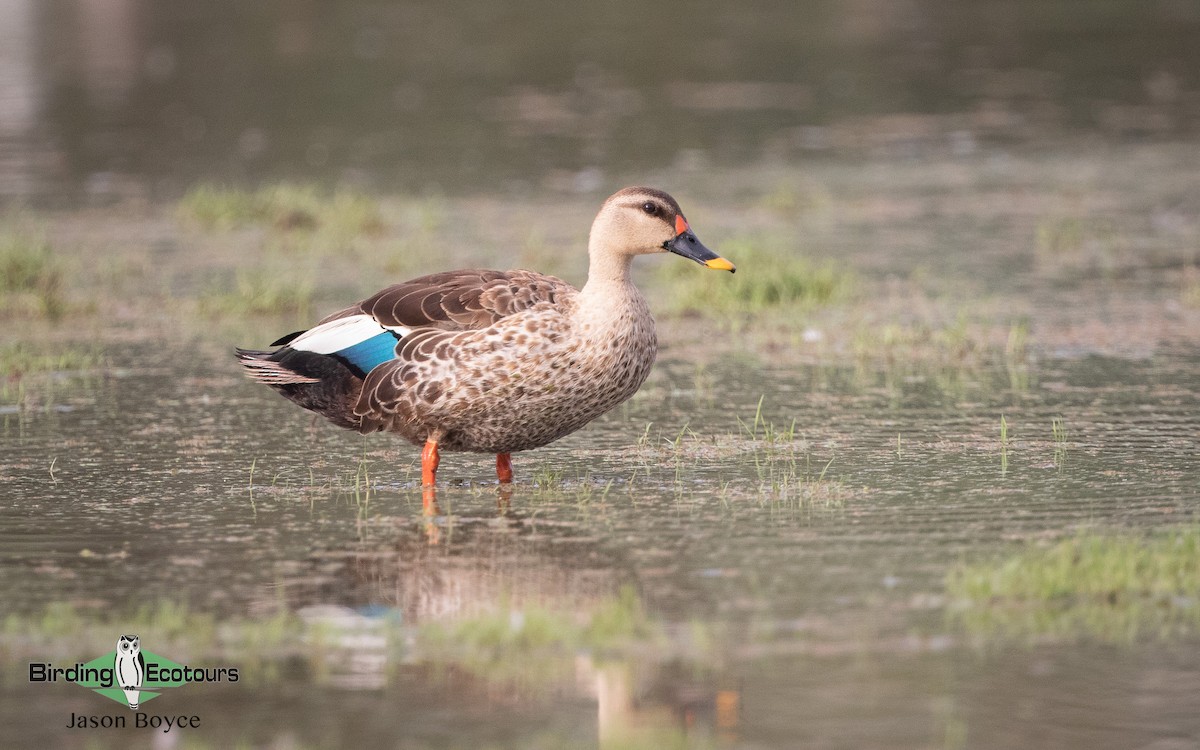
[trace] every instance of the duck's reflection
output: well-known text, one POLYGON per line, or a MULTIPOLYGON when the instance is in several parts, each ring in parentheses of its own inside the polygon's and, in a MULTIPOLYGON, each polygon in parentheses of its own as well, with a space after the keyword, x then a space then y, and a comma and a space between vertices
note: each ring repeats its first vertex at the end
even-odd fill
MULTIPOLYGON (((436 487, 427 485, 422 487, 422 514, 424 521, 422 525, 427 542, 431 545, 439 545, 442 537, 437 518, 443 515, 437 499, 437 492, 436 487)), ((496 490, 497 497, 496 508, 500 516, 505 515, 510 508, 513 491, 511 484, 500 484, 496 490)))
POLYGON ((663 624, 650 622, 628 566, 602 538, 588 535, 588 526, 525 510, 529 503, 512 503, 514 489, 503 486, 492 502, 464 492, 422 489, 420 513, 373 519, 366 533, 347 549, 324 549, 314 553, 311 569, 282 583, 289 604, 317 630, 353 651, 354 659, 330 659, 331 681, 345 688, 382 688, 401 663, 420 669, 445 661, 441 668, 479 687, 488 699, 503 703, 518 692, 523 699, 560 696, 565 687, 595 700, 598 737, 601 747, 656 746, 670 738, 706 736, 723 743, 736 738, 740 694, 708 670, 675 657, 661 663, 644 656, 663 635, 663 624), (596 623, 631 622, 620 642, 646 638, 634 648, 608 646, 596 623), (430 648, 429 643, 449 643, 444 653, 430 648), (400 647, 395 633, 404 633, 400 647))
POLYGON ((740 709, 740 692, 735 688, 714 686, 713 681, 697 679, 691 666, 674 663, 645 670, 629 660, 598 665, 580 664, 585 670, 590 667, 592 684, 597 703, 597 731, 600 748, 647 747, 676 744, 670 740, 680 737, 715 739, 724 745, 736 741, 740 709))
POLYGON ((441 532, 436 518, 442 516, 442 512, 438 504, 436 488, 428 485, 422 487, 422 506, 423 526, 425 537, 430 545, 438 545, 441 541, 441 532))

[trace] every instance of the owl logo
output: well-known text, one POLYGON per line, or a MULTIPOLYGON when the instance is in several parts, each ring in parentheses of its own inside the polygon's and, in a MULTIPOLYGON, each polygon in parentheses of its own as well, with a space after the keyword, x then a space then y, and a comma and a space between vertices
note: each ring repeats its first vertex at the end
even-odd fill
POLYGON ((135 635, 121 635, 117 643, 114 660, 114 669, 117 683, 123 690, 130 708, 136 710, 139 706, 140 689, 143 683, 145 675, 145 662, 140 648, 139 637, 135 635))

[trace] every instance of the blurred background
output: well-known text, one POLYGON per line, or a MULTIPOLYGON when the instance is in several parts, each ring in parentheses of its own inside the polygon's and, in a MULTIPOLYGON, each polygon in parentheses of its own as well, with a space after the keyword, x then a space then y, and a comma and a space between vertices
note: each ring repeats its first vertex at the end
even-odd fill
POLYGON ((852 153, 915 155, 937 151, 963 155, 992 144, 1037 146, 1078 139, 1194 139, 1200 128, 1200 5, 1190 0, 870 0, 786 2, 612 2, 581 7, 555 2, 494 3, 481 0, 422 2, 276 0, 248 3, 237 0, 0 0, 0 195, 51 200, 176 197, 197 180, 251 183, 282 179, 344 183, 377 190, 506 191, 539 187, 590 191, 614 174, 654 168, 707 166, 852 153))
POLYGON ((1180 750, 1200 747, 1200 5, 1196 0, 914 0, 499 2, 489 0, 0 0, 0 747, 163 748, 746 748, 1180 750), (574 435, 516 458, 517 483, 498 489, 491 456, 446 455, 432 503, 420 487, 417 449, 395 438, 338 431, 248 380, 232 356, 234 346, 260 348, 396 281, 457 267, 531 268, 583 284, 587 230, 604 195, 627 184, 651 184, 675 194, 703 242, 738 265, 737 275, 712 273, 674 257, 639 258, 634 273, 654 312, 661 348, 651 377, 635 397, 574 435), (28 662, 70 665, 108 653, 121 632, 180 664, 240 667, 244 682, 187 686, 149 704, 148 713, 200 714, 203 728, 190 733, 67 729, 71 714, 131 713, 79 686, 29 683, 28 662))

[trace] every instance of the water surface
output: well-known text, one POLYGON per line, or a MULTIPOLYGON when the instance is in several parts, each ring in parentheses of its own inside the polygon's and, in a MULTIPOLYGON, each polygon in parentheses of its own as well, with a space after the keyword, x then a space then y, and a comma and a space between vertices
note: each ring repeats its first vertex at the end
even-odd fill
MULTIPOLYGON (((1128 608, 1102 605, 1082 624, 954 600, 945 581, 960 565, 995 564, 1089 530, 1138 539, 1200 521, 1200 241, 1197 13, 1189 3, 807 3, 775 7, 618 3, 602 12, 544 3, 501 11, 486 3, 7 2, 0 46, 0 233, 28 223, 52 250, 61 318, 12 301, 26 291, 0 288, 0 360, 20 345, 84 354, 85 363, 51 372, 0 371, 0 745, 7 747, 438 747, 1188 748, 1200 746, 1200 639, 1195 628, 1159 629, 1128 608), (237 372, 232 346, 261 346, 393 281, 454 266, 533 267, 581 282, 586 228, 606 191, 637 181, 671 189, 704 239, 755 284, 799 258, 832 265, 845 290, 818 302, 739 306, 716 294, 680 295, 703 271, 648 257, 636 271, 660 322, 661 359, 637 397, 576 435, 515 459, 517 485, 501 492, 489 457, 446 455, 435 495, 421 491, 416 449, 386 436, 359 437, 319 423, 237 372), (142 712, 200 715, 198 730, 68 730, 71 715, 132 716, 128 709, 73 685, 29 683, 29 661, 71 665, 110 650, 119 633, 139 633, 145 648, 181 662, 240 666, 243 681, 168 690, 142 712), (199 183, 270 186, 283 182, 353 190, 378 212, 378 226, 356 232, 267 220, 207 229, 177 199, 199 183), (300 301, 278 309, 236 296, 246 278, 265 279, 300 301)), ((1187 624, 1198 603, 1182 595, 1161 604, 1187 624)))
MULTIPOLYGON (((283 610, 327 618, 338 611, 419 626, 535 607, 561 613, 588 612, 631 589, 650 618, 676 641, 632 663, 583 652, 573 674, 518 681, 518 694, 492 692, 489 672, 432 672, 424 654, 409 652, 384 673, 322 677, 307 670, 234 688, 189 687, 185 705, 220 727, 202 734, 209 744, 299 736, 314 745, 390 739, 456 747, 467 735, 505 746, 588 744, 624 726, 660 725, 702 744, 782 746, 798 741, 860 747, 925 747, 961 735, 965 746, 1126 747, 1170 738, 1195 740, 1200 726, 1189 708, 1200 673, 1194 644, 1011 644, 980 653, 973 636, 948 618, 942 579, 958 561, 995 555, 1021 541, 1095 525, 1137 528, 1196 520, 1197 360, 1176 352, 1142 360, 1089 357, 1043 361, 1030 388, 946 395, 915 379, 892 390, 833 368, 736 365, 714 371, 709 393, 676 392, 672 384, 692 363, 667 359, 635 401, 582 433, 516 460, 521 480, 509 497, 496 495, 487 460, 451 455, 444 462, 436 517, 424 514, 412 448, 336 433, 240 379, 219 359, 187 369, 138 367, 148 353, 134 347, 115 375, 77 397, 71 407, 5 418, 6 494, 21 501, 4 508, 3 583, 12 612, 33 613, 63 600, 89 612, 134 612, 147 601, 183 602, 198 611, 255 618, 283 610), (773 421, 798 424, 790 444, 767 447, 745 434, 760 398, 773 421), (1058 416, 1070 436, 1056 456, 1050 420, 1058 416), (999 415, 1009 424, 1009 457, 1001 461, 999 415), (253 717, 272 704, 270 731, 253 717), (356 494, 353 475, 362 461, 368 473, 356 494), (786 482, 817 480, 810 495, 786 482)), ((5 726, 24 740, 63 741, 56 725, 65 710, 89 711, 89 694, 58 685, 5 726)), ((10 678, 8 706, 34 688, 10 678)))

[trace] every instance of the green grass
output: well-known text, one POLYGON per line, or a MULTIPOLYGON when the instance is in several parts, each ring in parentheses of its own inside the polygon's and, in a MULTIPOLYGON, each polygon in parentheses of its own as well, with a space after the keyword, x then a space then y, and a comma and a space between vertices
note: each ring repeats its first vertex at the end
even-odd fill
POLYGON ((456 666, 490 680, 502 682, 552 679, 573 674, 575 658, 581 650, 596 656, 608 658, 628 657, 663 644, 666 639, 661 624, 650 619, 633 589, 626 587, 615 597, 600 602, 589 612, 552 610, 534 604, 518 609, 502 606, 496 611, 449 623, 429 623, 417 633, 416 650, 432 662, 456 666))
POLYGON ((1062 416, 1052 417, 1051 424, 1051 429, 1054 447, 1053 460, 1055 467, 1061 470, 1064 466, 1066 462, 1068 433, 1062 416))
POLYGON ((891 323, 863 326, 855 332, 851 347, 859 360, 883 360, 889 362, 926 362, 951 365, 973 365, 982 359, 1001 361, 1011 364, 1023 364, 1028 358, 1028 328, 1022 321, 1010 324, 1003 345, 998 342, 997 324, 974 323, 966 312, 962 311, 951 321, 943 324, 920 323, 906 324, 891 323))
POLYGON ((578 609, 553 609, 535 604, 511 607, 503 603, 494 611, 456 620, 408 625, 399 617, 364 618, 348 613, 281 612, 265 618, 220 618, 177 602, 159 601, 126 611, 84 608, 65 603, 51 604, 38 613, 9 614, 0 619, 0 662, 17 662, 36 653, 46 658, 61 650, 79 656, 111 650, 114 634, 135 624, 141 637, 157 653, 209 662, 232 655, 258 663, 279 659, 299 659, 319 673, 330 649, 353 648, 349 643, 366 629, 383 636, 391 644, 411 643, 412 653, 389 650, 386 657, 466 669, 485 678, 509 679, 539 672, 570 675, 580 651, 598 658, 620 659, 666 648, 663 625, 648 615, 634 589, 627 587, 578 609))
POLYGON ((263 187, 253 191, 205 184, 191 189, 179 203, 178 213, 181 218, 209 231, 223 231, 251 225, 265 225, 284 230, 309 231, 319 229, 338 235, 373 234, 383 228, 383 223, 378 202, 363 193, 347 189, 338 189, 329 194, 313 186, 282 183, 263 187))
POLYGON ((1101 272, 1106 275, 1111 274, 1117 265, 1123 250, 1128 251, 1128 243, 1118 236, 1111 221, 1089 216, 1052 216, 1043 218, 1037 223, 1035 240, 1036 260, 1041 269, 1053 272, 1077 272, 1082 269, 1101 272))
POLYGON ((222 618, 178 602, 160 600, 130 609, 96 609, 64 603, 51 604, 39 613, 6 615, 0 623, 0 664, 17 664, 34 659, 68 663, 85 658, 89 659, 112 650, 116 633, 136 631, 145 647, 174 660, 195 665, 233 664, 239 668, 240 678, 252 685, 280 681, 282 673, 300 664, 319 682, 327 675, 326 664, 331 654, 338 655, 344 634, 303 620, 298 614, 282 610, 270 615, 248 618, 222 618))
POLYGON ((43 232, 29 226, 27 222, 16 219, 9 219, 0 224, 0 301, 0 314, 44 316, 53 320, 61 317, 65 310, 62 268, 43 232))
POLYGON ((103 364, 103 357, 94 349, 69 346, 53 350, 36 347, 25 342, 0 345, 0 376, 12 379, 20 378, 25 376, 58 372, 76 372, 96 368, 103 364))
POLYGON ((1031 546, 1001 561, 958 565, 946 578, 946 587, 958 617, 972 629, 989 635, 1038 636, 1089 636, 1107 640, 1125 641, 1142 637, 1200 633, 1200 525, 1146 534, 1127 532, 1085 532, 1047 546, 1031 546))
POLYGON ((535 486, 540 490, 560 490, 563 488, 565 475, 563 471, 555 468, 547 464, 540 464, 532 474, 531 478, 535 486))
POLYGON ((1039 254, 1054 258, 1078 254, 1082 252, 1086 238, 1086 230, 1084 221, 1077 217, 1054 217, 1043 217, 1036 225, 1036 246, 1039 254))
POLYGON ((1182 303, 1187 307, 1194 309, 1200 309, 1200 279, 1190 278, 1185 281, 1180 295, 1182 303))
POLYGON ((206 184, 191 189, 180 202, 177 211, 180 218, 191 222, 206 230, 228 230, 262 220, 261 209, 252 193, 243 189, 225 188, 206 184))
MULTIPOLYGON (((568 475, 562 470, 539 466, 530 470, 527 474, 519 472, 515 481, 518 487, 529 481, 532 486, 519 490, 521 501, 531 506, 548 504, 559 505, 568 503, 580 507, 596 502, 602 502, 608 498, 617 482, 615 478, 604 480, 586 473, 568 475)), ((472 485, 471 492, 477 497, 498 493, 512 497, 512 493, 503 486, 498 487, 486 483, 472 485)))
MULTIPOLYGON (((847 492, 841 482, 826 477, 835 458, 814 465, 806 441, 798 438, 796 432, 796 420, 792 419, 786 428, 779 428, 763 414, 764 397, 760 397, 752 423, 737 418, 743 437, 749 441, 758 481, 755 489, 759 498, 783 505, 796 507, 817 505, 832 507, 843 504, 847 492)), ((728 497, 727 489, 722 495, 728 497)))
POLYGON ((661 278, 667 286, 671 305, 676 311, 710 314, 750 314, 770 310, 802 312, 843 301, 851 295, 857 284, 852 274, 832 263, 816 263, 803 256, 794 248, 783 246, 777 241, 754 239, 738 239, 723 243, 719 250, 721 255, 735 264, 738 270, 733 275, 711 271, 674 258, 662 264, 661 278))
POLYGON ((1001 465, 1002 474, 1006 472, 1008 467, 1008 459, 1010 454, 1008 432, 1008 426, 1006 418, 1002 413, 1000 418, 999 429, 1001 465))
POLYGON ((64 381, 73 384, 78 382, 79 377, 65 379, 56 376, 63 374, 86 377, 88 373, 104 366, 106 361, 98 349, 69 345, 53 349, 35 346, 22 341, 0 345, 0 404, 16 404, 26 409, 39 403, 53 403, 64 381))
POLYGON ((902 389, 906 383, 921 382, 955 398, 965 398, 968 390, 1007 388, 1017 393, 1029 390, 1032 370, 1028 326, 1024 321, 1002 321, 976 320, 963 309, 958 314, 946 320, 880 324, 871 320, 863 320, 850 330, 848 352, 852 354, 859 372, 873 379, 878 374, 890 390, 902 389))
POLYGON ((761 441, 768 445, 789 444, 794 441, 796 434, 796 420, 793 418, 786 429, 779 428, 764 415, 763 410, 765 396, 760 396, 752 422, 743 421, 740 416, 736 417, 740 430, 750 439, 754 441, 761 441))
POLYGON ((757 205, 786 220, 793 220, 806 214, 820 213, 829 209, 833 199, 826 190, 816 185, 779 183, 771 191, 764 194, 757 200, 757 205))
POLYGON ((307 315, 311 309, 315 285, 311 278, 305 277, 298 278, 290 272, 277 272, 255 269, 251 270, 239 270, 236 274, 231 288, 211 287, 200 298, 199 303, 202 313, 213 316, 276 315, 290 314, 307 315))
MULTIPOLYGON (((254 683, 277 678, 280 665, 285 661, 303 663, 319 678, 324 662, 345 634, 326 624, 305 621, 300 615, 286 611, 256 618, 221 618, 179 602, 161 600, 130 609, 95 609, 55 602, 39 612, 24 614, 9 613, 0 622, 0 663, 17 663, 31 658, 59 660, 94 657, 112 649, 116 633, 136 630, 144 645, 156 652, 179 661, 202 663, 232 662, 241 668, 242 678, 254 683)), ((384 628, 397 627, 387 622, 379 624, 384 628)))
POLYGON ((687 425, 667 432, 655 431, 651 422, 636 442, 643 462, 639 469, 643 478, 652 480, 673 469, 676 494, 687 493, 698 467, 707 472, 717 471, 721 502, 729 507, 742 502, 752 502, 786 510, 834 509, 843 506, 851 490, 829 473, 835 459, 827 457, 813 458, 808 441, 798 433, 795 418, 778 425, 767 414, 761 397, 750 419, 737 418, 738 433, 701 435, 687 425), (735 472, 730 478, 725 471, 735 472))

